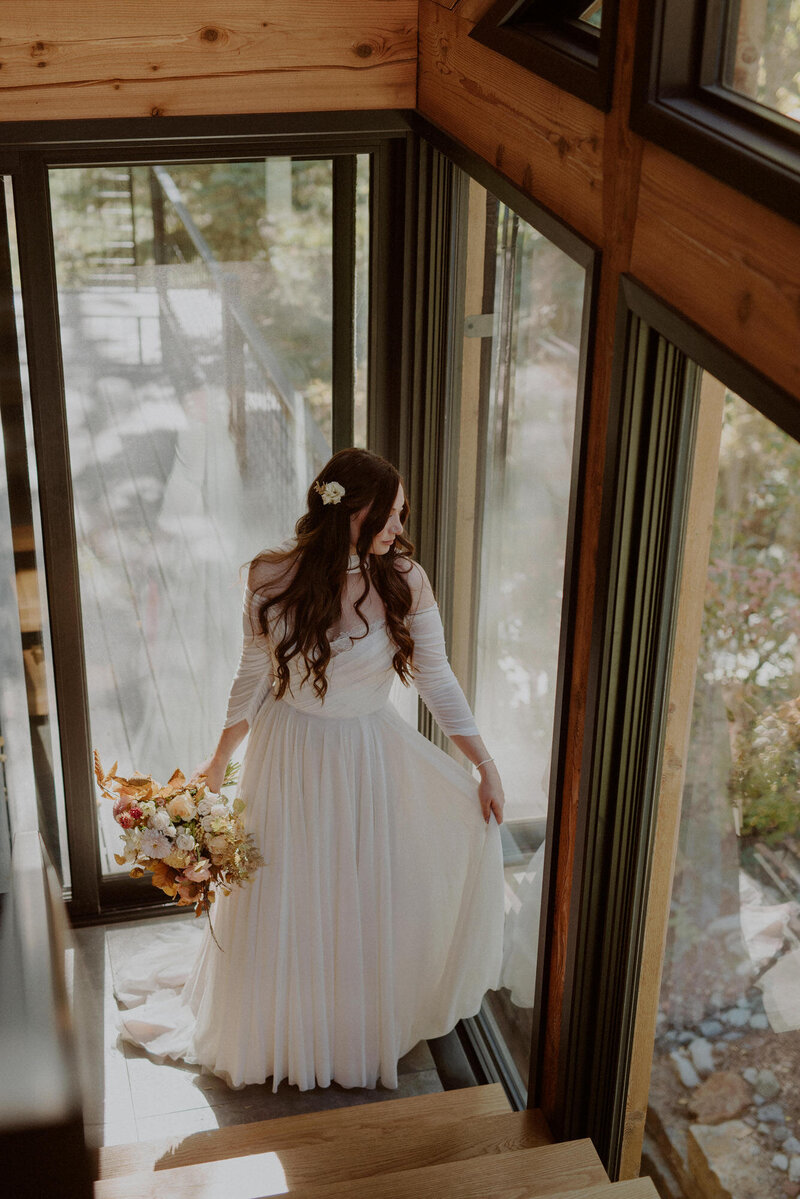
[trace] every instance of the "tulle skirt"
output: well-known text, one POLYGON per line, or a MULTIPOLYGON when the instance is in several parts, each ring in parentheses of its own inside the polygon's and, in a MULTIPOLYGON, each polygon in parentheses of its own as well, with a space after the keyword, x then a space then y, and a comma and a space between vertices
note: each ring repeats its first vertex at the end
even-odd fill
POLYGON ((148 950, 126 963, 116 991, 123 1003, 135 1005, 121 1016, 121 1035, 155 1054, 199 1064, 236 1087, 271 1080, 274 1091, 285 1078, 303 1090, 336 1082, 345 1087, 397 1086, 397 1060, 421 1040, 446 1034, 460 1019, 477 1013, 487 989, 499 988, 503 946, 504 886, 499 828, 493 815, 485 824, 477 801, 477 783, 463 768, 404 721, 390 701, 369 714, 340 719, 303 712, 270 694, 251 728, 239 789, 247 804, 246 821, 266 861, 250 883, 217 900, 212 911, 217 947, 207 930, 187 936, 185 922, 168 922, 148 950))

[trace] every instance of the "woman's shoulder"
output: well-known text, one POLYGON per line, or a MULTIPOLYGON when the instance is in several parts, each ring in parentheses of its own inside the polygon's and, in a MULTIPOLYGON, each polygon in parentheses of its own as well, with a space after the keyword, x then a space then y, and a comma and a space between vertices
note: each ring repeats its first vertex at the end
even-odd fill
POLYGON ((272 590, 281 589, 286 583, 296 565, 296 539, 288 538, 276 546, 262 550, 248 563, 247 585, 251 592, 267 593, 272 590))
POLYGON ((399 573, 403 574, 410 588, 412 597, 411 612, 431 606, 436 603, 431 583, 426 572, 419 562, 406 556, 395 559, 395 567, 399 573))

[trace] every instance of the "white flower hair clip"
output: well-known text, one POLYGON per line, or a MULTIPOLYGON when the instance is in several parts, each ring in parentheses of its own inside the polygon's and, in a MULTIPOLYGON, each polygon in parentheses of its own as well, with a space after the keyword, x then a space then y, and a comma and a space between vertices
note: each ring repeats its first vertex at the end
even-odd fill
POLYGON ((318 482, 313 485, 315 489, 321 497, 323 504, 338 504, 345 493, 345 488, 339 483, 334 481, 330 481, 322 485, 318 482))

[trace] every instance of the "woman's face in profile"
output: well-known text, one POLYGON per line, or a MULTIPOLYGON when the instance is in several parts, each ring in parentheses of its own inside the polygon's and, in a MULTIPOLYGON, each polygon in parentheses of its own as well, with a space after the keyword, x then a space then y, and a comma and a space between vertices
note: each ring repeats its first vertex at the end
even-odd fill
MULTIPOLYGON (((386 554, 390 548, 397 534, 402 532, 403 527, 400 514, 405 502, 403 487, 399 485, 393 506, 386 523, 383 528, 374 538, 369 548, 370 553, 378 555, 386 554)), ((362 524, 369 510, 369 505, 350 517, 350 528, 351 552, 356 552, 356 547, 362 524)))

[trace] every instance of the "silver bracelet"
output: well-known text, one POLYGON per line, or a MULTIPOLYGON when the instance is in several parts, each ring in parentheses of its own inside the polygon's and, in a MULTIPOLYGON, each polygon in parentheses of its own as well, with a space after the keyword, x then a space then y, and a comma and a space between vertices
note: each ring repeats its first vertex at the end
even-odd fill
POLYGON ((493 757, 489 757, 476 764, 475 768, 478 769, 483 765, 489 762, 494 761, 493 757))

